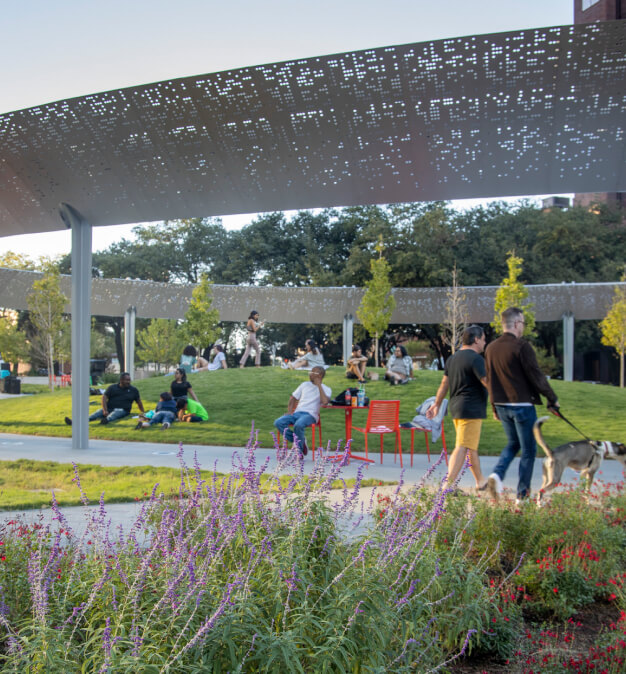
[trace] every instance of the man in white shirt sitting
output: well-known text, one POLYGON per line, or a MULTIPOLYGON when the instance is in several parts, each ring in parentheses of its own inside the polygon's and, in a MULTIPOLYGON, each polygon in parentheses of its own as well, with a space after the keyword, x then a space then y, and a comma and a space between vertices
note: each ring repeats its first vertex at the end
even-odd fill
POLYGON ((302 455, 306 455, 308 451, 304 433, 305 428, 319 421, 319 415, 320 407, 329 403, 331 398, 331 389, 322 383, 325 373, 324 367, 316 366, 309 372, 309 381, 301 383, 290 397, 287 414, 275 420, 274 425, 281 434, 290 442, 295 441, 302 455), (289 427, 293 424, 293 430, 289 427))

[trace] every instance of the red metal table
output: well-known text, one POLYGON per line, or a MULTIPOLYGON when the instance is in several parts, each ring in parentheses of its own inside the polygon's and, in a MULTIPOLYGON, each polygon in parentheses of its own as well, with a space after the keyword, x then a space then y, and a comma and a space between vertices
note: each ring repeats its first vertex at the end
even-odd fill
MULTIPOLYGON (((330 405, 326 406, 322 406, 320 411, 329 409, 338 410, 344 410, 345 416, 345 439, 346 445, 351 440, 352 424, 352 415, 354 410, 368 410, 368 406, 351 406, 330 405)), ((374 460, 357 455, 351 453, 351 444, 350 444, 347 455, 341 454, 327 455, 325 458, 332 461, 337 461, 342 460, 346 456, 348 463, 350 459, 358 460, 371 463, 375 463, 374 460)))

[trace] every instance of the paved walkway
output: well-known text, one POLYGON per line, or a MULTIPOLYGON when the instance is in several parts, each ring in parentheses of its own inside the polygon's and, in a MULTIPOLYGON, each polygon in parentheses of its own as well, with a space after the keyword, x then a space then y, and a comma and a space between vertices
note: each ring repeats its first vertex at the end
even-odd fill
MULTIPOLYGON (((15 460, 21 458, 44 461, 52 460, 62 463, 86 463, 104 466, 150 466, 179 467, 178 444, 166 445, 156 443, 91 440, 89 450, 74 450, 71 446, 71 439, 9 434, 0 434, 0 460, 15 460)), ((384 454, 384 463, 365 464, 364 477, 386 481, 397 481, 401 479, 408 485, 417 484, 432 465, 424 454, 415 455, 413 468, 410 464, 410 456, 404 456, 404 472, 391 454, 384 454)), ((186 445, 184 449, 184 457, 187 464, 192 465, 195 452, 202 468, 226 473, 230 471, 236 453, 242 456, 246 449, 220 446, 186 445)), ((138 504, 107 504, 107 511, 114 525, 131 523, 138 511, 138 504)), ((595 478, 607 483, 621 482, 624 478, 621 463, 614 461, 605 461, 595 478)), ((73 526, 79 526, 85 521, 86 513, 85 508, 63 508, 73 526)), ((272 471, 276 467, 275 450, 259 449, 257 453, 257 466, 269 457, 270 461, 268 471, 272 471)), ((505 479, 505 487, 515 492, 519 460, 515 459, 505 479)), ((356 476, 361 461, 352 460, 349 465, 342 468, 341 475, 347 479, 356 476)), ((495 465, 498 457, 481 457, 482 472, 487 476, 495 465)), ((443 479, 447 465, 442 461, 428 480, 434 484, 443 479)), ((539 460, 535 466, 532 488, 537 491, 541 483, 541 469, 539 460)), ((460 486, 466 490, 475 485, 469 470, 461 477, 460 486)), ((562 478, 564 483, 575 483, 578 479, 578 474, 567 468, 562 478)), ((12 519, 20 513, 16 511, 0 511, 0 520, 12 519)), ((310 454, 305 461, 305 472, 309 473, 314 466, 310 454)), ((30 521, 39 517, 39 511, 27 511, 25 515, 30 521)), ((369 503, 369 493, 363 490, 363 500, 369 503)), ((432 461, 436 461, 437 456, 433 447, 432 461)), ((379 454, 372 453, 372 457, 378 461, 379 454)))

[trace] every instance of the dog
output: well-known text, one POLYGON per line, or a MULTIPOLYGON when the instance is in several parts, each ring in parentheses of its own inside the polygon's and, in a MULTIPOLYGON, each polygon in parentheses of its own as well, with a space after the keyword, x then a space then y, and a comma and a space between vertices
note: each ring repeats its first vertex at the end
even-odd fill
POLYGON ((582 479, 587 479, 587 490, 591 487, 595 474, 600 466, 603 459, 614 459, 620 461, 626 469, 626 445, 607 441, 575 441, 550 449, 542 436, 541 427, 549 417, 545 416, 538 419, 534 424, 533 431, 536 441, 546 454, 543 464, 543 482, 540 489, 538 500, 540 506, 542 498, 549 491, 553 490, 560 482, 565 468, 569 467, 580 473, 582 479))

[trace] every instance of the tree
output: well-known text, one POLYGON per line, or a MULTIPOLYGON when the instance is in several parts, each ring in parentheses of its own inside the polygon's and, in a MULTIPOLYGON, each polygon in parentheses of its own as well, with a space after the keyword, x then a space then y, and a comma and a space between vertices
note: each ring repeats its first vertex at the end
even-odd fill
POLYGON ((26 334, 19 330, 14 312, 0 312, 0 350, 3 360, 13 365, 13 372, 17 375, 17 370, 18 362, 28 356, 28 346, 26 334))
MULTIPOLYGON (((613 302, 607 316, 601 321, 602 339, 602 344, 609 346, 615 349, 620 360, 620 387, 624 389, 624 381, 625 375, 624 368, 624 364, 626 348, 626 289, 623 287, 618 287, 615 291, 613 302)), ((621 281, 626 281, 626 273, 621 277, 621 281)))
POLYGON ((212 307, 213 296, 212 291, 212 284, 209 280, 207 274, 202 273, 199 284, 192 290, 192 299, 185 315, 185 320, 181 328, 182 338, 189 344, 194 345, 201 350, 212 344, 220 334, 219 321, 219 311, 212 307))
POLYGON ((381 236, 376 247, 379 257, 370 262, 371 275, 370 280, 366 282, 366 291, 357 310, 357 315, 362 324, 375 339, 375 367, 379 366, 379 359, 378 346, 379 338, 387 328, 396 304, 395 299, 391 293, 392 287, 389 279, 390 273, 390 267, 388 263, 381 255, 384 248, 381 236))
POLYGON ((518 307, 523 311, 525 322, 524 335, 529 336, 533 332, 535 325, 534 315, 532 311, 533 303, 525 303, 528 296, 528 291, 524 285, 519 279, 522 269, 523 258, 515 256, 514 252, 509 252, 507 260, 508 276, 504 278, 500 287, 496 293, 495 304, 494 308, 495 312, 494 320, 491 325, 495 329, 497 334, 501 334, 502 330, 501 319, 501 315, 503 311, 511 307, 518 307))
POLYGON ((461 346, 462 336, 467 324, 467 311, 466 296, 458 284, 458 278, 456 262, 452 272, 452 286, 448 288, 445 309, 444 334, 443 339, 445 343, 449 345, 452 355, 461 346))
POLYGON ((64 309, 69 299, 60 290, 60 275, 58 269, 50 263, 44 269, 42 278, 33 282, 33 289, 27 299, 31 321, 36 330, 36 334, 32 344, 45 358, 47 365, 50 389, 54 391, 54 366, 55 354, 65 345, 64 332, 64 309))
POLYGON ((182 350, 182 343, 179 331, 175 321, 164 319, 154 319, 149 324, 147 328, 138 332, 137 337, 139 345, 137 352, 138 359, 145 363, 152 362, 156 363, 158 371, 162 365, 169 366, 178 363, 182 350))

